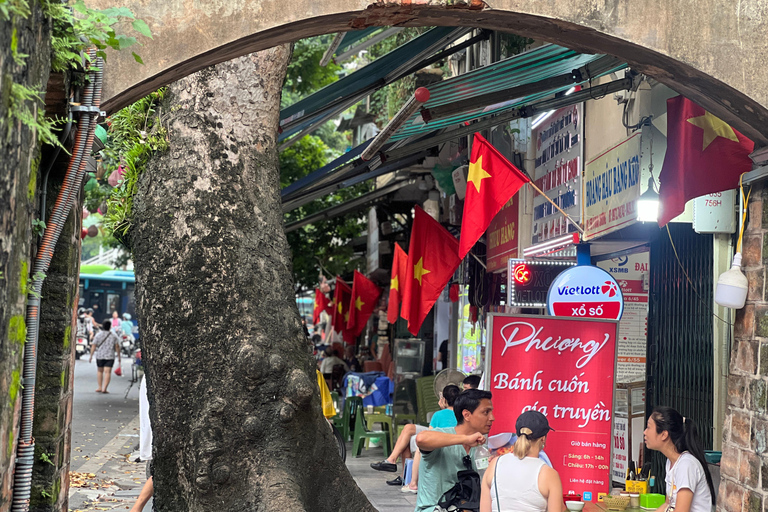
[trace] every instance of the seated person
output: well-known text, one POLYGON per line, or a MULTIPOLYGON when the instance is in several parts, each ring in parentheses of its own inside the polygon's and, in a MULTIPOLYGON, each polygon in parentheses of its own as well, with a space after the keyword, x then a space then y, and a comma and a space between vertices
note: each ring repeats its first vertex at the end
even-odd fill
POLYGON ((474 389, 478 389, 482 378, 478 375, 468 375, 463 381, 463 390, 474 389))
MULTIPOLYGON (((397 460, 402 454, 402 460, 410 458, 417 453, 417 447, 415 441, 415 436, 420 432, 428 429, 422 425, 406 424, 403 428, 390 455, 383 461, 369 465, 374 469, 380 471, 397 472, 397 460)), ((430 424, 430 428, 456 425, 456 418, 453 412, 453 406, 459 394, 458 386, 450 385, 444 388, 442 397, 439 403, 444 409, 435 413, 430 424), (450 418, 453 415, 452 423, 450 418)), ((398 477, 392 480, 386 482, 391 485, 402 485, 402 479, 398 477)), ((415 489, 417 482, 413 482, 413 489, 415 489)), ((405 463, 402 470, 405 471, 405 463)))
POLYGON ((345 371, 349 371, 349 367, 338 355, 338 351, 334 351, 331 346, 327 346, 324 351, 325 357, 320 364, 320 370, 322 374, 332 373, 334 365, 343 365, 345 371))
MULTIPOLYGON (((438 428, 448 428, 457 426, 457 420, 454 411, 454 404, 456 400, 461 392, 457 386, 453 385, 449 385, 444 388, 440 398, 439 403, 441 410, 434 413, 430 421, 429 429, 438 428)), ((403 487, 402 491, 416 493, 418 489, 418 474, 421 461, 421 454, 416 446, 415 437, 412 437, 410 447, 413 454, 412 476, 408 485, 403 487)))

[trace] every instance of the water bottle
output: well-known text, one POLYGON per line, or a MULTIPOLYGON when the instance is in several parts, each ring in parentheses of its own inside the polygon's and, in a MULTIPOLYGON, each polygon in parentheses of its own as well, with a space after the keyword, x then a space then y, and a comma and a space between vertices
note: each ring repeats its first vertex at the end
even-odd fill
POLYGON ((491 454, 488 448, 487 444, 483 444, 475 449, 474 459, 475 463, 475 467, 481 479, 485 471, 489 465, 489 461, 491 454))

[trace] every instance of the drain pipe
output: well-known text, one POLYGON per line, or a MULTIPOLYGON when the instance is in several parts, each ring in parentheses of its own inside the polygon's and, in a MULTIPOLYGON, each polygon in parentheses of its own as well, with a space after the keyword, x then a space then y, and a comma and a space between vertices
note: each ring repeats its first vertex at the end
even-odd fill
POLYGON ((84 176, 86 165, 85 155, 92 145, 94 134, 95 120, 98 115, 101 98, 101 87, 103 76, 103 62, 101 58, 96 59, 95 50, 89 50, 92 64, 90 71, 91 79, 85 89, 83 105, 72 109, 83 112, 79 120, 75 145, 64 180, 64 184, 58 194, 48 226, 45 232, 33 266, 33 282, 27 298, 26 322, 27 328, 23 366, 23 389, 21 411, 21 425, 14 471, 14 481, 11 512, 28 512, 34 460, 33 420, 37 358, 37 349, 39 322, 40 295, 45 274, 49 269, 56 243, 61 233, 84 176))

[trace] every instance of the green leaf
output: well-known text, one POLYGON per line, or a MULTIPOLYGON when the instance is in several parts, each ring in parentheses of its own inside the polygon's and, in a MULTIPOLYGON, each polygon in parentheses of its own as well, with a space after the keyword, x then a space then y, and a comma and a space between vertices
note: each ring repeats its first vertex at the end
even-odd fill
POLYGON ((88 9, 85 5, 83 1, 84 0, 77 0, 73 5, 73 9, 78 12, 87 15, 88 13, 88 9))
POLYGON ((111 7, 100 11, 105 15, 111 18, 125 17, 126 18, 135 19, 134 15, 130 9, 126 7, 111 7))
POLYGON ((138 20, 133 21, 132 25, 135 30, 141 34, 151 39, 152 37, 151 31, 146 22, 140 19, 136 19, 138 20))
POLYGON ((136 62, 143 65, 144 64, 143 61, 139 55, 134 52, 132 52, 132 54, 136 62))
POLYGON ((118 49, 123 49, 131 46, 137 42, 137 39, 134 37, 122 35, 117 35, 116 38, 119 43, 118 49))

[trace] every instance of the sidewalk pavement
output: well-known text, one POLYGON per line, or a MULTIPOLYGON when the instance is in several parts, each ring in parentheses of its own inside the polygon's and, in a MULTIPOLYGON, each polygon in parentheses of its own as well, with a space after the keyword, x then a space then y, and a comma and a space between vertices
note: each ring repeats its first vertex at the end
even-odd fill
MULTIPOLYGON (((137 416, 95 455, 78 467, 72 464, 71 483, 69 493, 69 508, 71 512, 92 512, 114 510, 127 511, 133 506, 146 480, 146 463, 138 463, 129 461, 139 438, 139 417, 137 416)), ((382 447, 364 449, 360 458, 355 458, 351 453, 351 443, 347 443, 347 456, 346 465, 358 485, 377 509, 381 512, 413 512, 416 501, 416 495, 411 493, 402 493, 399 487, 388 486, 385 482, 402 473, 402 465, 398 463, 398 473, 381 472, 370 469, 370 463, 380 461, 385 458, 382 447)), ((151 500, 143 512, 151 512, 151 500)))

